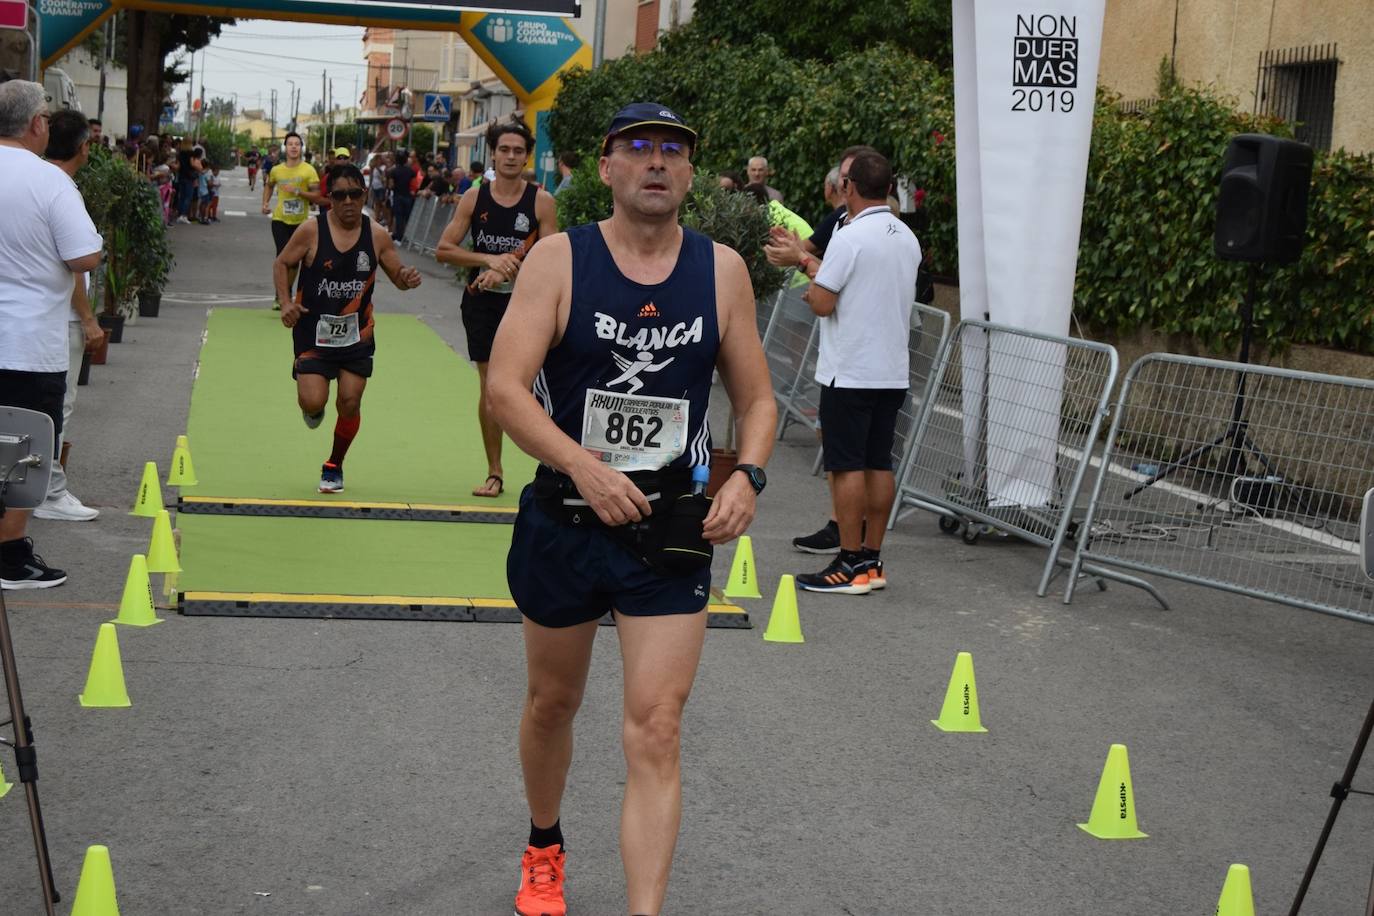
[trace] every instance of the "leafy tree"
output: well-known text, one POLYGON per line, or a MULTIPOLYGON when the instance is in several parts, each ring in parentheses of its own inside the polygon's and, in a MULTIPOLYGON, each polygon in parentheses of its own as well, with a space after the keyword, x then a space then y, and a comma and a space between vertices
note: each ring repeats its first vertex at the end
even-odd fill
POLYGON ((128 75, 127 107, 129 125, 142 124, 147 132, 156 132, 163 105, 171 87, 184 81, 189 74, 175 65, 169 66, 165 63, 169 55, 178 50, 196 51, 202 48, 219 35, 221 26, 235 22, 231 19, 163 13, 128 9, 123 27, 125 38, 123 59, 128 75))
POLYGON ((689 28, 701 30, 707 38, 746 46, 767 33, 791 57, 829 61, 883 42, 889 42, 915 56, 948 66, 952 60, 951 4, 946 0, 857 0, 839 5, 831 0, 698 0, 689 28))

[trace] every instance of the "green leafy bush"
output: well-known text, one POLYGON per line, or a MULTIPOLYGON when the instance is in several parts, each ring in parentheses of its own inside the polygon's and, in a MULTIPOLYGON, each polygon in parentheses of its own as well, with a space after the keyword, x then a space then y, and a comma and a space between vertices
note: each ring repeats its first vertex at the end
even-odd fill
POLYGON ((699 170, 744 170, 751 155, 766 155, 775 174, 769 182, 785 194, 788 206, 814 224, 829 210, 822 196, 823 179, 847 146, 867 142, 889 157, 895 171, 926 190, 931 228, 921 239, 923 249, 931 253, 937 273, 953 274, 956 270, 953 144, 944 140, 953 134, 953 97, 951 76, 935 65, 886 44, 848 54, 826 66, 790 57, 767 35, 748 45, 726 44, 689 27, 666 35, 657 51, 607 62, 596 71, 574 70, 562 75, 563 85, 550 118, 550 132, 557 150, 574 149, 594 159, 614 111, 633 100, 654 100, 674 108, 699 132, 700 142, 694 158, 699 170))
MULTIPOLYGON (((768 211, 747 195, 722 189, 715 174, 698 170, 682 208, 681 219, 683 224, 738 252, 745 261, 756 296, 762 297, 781 288, 784 272, 768 263, 762 249, 771 226, 768 211)), ((574 173, 572 183, 557 196, 559 229, 607 219, 611 214, 613 203, 610 189, 600 179, 598 160, 589 157, 574 173)))
POLYGON ((159 197, 151 184, 121 157, 112 155, 102 147, 92 147, 90 161, 77 174, 76 178, 89 214, 104 242, 104 258, 99 285, 105 294, 97 308, 107 313, 132 313, 137 295, 141 290, 161 291, 173 263, 159 197))
MULTIPOLYGON (((1075 293, 1075 309, 1088 328, 1126 334, 1142 328, 1191 337, 1207 350, 1226 353, 1238 344, 1241 327, 1240 309, 1249 265, 1217 259, 1213 250, 1215 211, 1223 152, 1231 136, 1242 132, 1285 133, 1283 124, 1240 112, 1207 90, 1172 87, 1152 109, 1140 114, 1121 114, 1111 94, 1101 93, 1096 112, 1075 293)), ((1366 298, 1374 276, 1374 159, 1340 152, 1317 155, 1308 216, 1308 242, 1298 263, 1276 270, 1264 269, 1255 312, 1257 344, 1276 350, 1293 343, 1327 345, 1374 354, 1374 331, 1366 298)))

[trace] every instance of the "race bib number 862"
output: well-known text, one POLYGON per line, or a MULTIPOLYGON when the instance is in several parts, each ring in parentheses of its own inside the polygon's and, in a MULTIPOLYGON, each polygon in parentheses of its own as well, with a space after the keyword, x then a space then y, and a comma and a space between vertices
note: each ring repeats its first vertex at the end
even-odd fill
POLYGON ((667 466, 684 453, 690 404, 687 400, 622 394, 594 389, 586 391, 581 444, 616 469, 624 471, 657 470, 667 466))

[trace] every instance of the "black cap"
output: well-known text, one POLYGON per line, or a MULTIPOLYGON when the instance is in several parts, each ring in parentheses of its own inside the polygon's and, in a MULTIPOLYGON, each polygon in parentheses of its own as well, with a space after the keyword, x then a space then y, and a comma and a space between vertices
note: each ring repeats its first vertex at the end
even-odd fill
POLYGON ((668 127, 686 133, 694 147, 697 140, 697 132, 686 125, 682 118, 665 106, 655 102, 636 102, 628 105, 618 111, 611 121, 603 145, 603 155, 613 137, 629 129, 644 126, 668 127))

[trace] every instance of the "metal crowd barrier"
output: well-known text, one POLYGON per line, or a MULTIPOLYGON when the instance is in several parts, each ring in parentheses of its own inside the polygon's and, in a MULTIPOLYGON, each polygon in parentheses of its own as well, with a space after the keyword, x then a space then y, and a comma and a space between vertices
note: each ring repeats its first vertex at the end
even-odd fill
POLYGON ((787 285, 777 296, 764 337, 764 349, 774 393, 778 401, 779 419, 777 434, 780 438, 790 424, 798 422, 814 429, 817 423, 814 410, 802 407, 795 403, 799 391, 814 383, 807 376, 808 356, 814 376, 814 358, 813 343, 816 336, 816 317, 801 297, 806 288, 787 285))
MULTIPOLYGON (((978 321, 962 321, 945 343, 937 367, 935 388, 922 404, 915 432, 899 467, 898 490, 888 527, 920 508, 938 513, 941 530, 973 543, 986 531, 1000 531, 1050 548, 1037 593, 1044 595, 1070 528, 1070 515, 1088 465, 1091 446, 1098 437, 1118 370, 1117 352, 1109 345, 1039 333, 978 321)), ((1098 571, 1104 578, 1134 579, 1098 571)))
POLYGON ((1374 624, 1374 584, 1363 575, 1358 562, 1360 502, 1374 482, 1374 381, 1163 354, 1141 357, 1126 374, 1065 591, 1065 603, 1072 601, 1079 570, 1099 564, 1162 576, 1374 624))
POLYGON ((434 252, 445 228, 452 217, 455 204, 441 204, 436 197, 420 197, 415 200, 412 211, 401 240, 403 245, 413 250, 429 254, 434 252))

